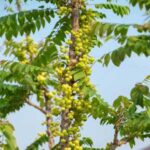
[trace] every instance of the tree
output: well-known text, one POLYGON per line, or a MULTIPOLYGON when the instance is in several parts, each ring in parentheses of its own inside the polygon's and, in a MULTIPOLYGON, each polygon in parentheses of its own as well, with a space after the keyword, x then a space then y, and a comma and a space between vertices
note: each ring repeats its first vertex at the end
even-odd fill
MULTIPOLYGON (((112 124, 115 130, 113 142, 107 144, 105 149, 111 150, 115 149, 123 144, 130 143, 131 147, 135 144, 135 138, 143 139, 150 136, 150 111, 149 90, 147 86, 141 83, 136 85, 131 92, 131 98, 127 98, 123 96, 119 96, 114 102, 113 107, 104 101, 96 90, 94 86, 90 81, 91 69, 93 64, 98 61, 107 66, 111 60, 118 67, 127 55, 130 57, 132 52, 149 56, 150 39, 148 34, 143 34, 136 36, 128 36, 127 34, 129 27, 134 27, 140 32, 150 32, 150 27, 149 23, 142 25, 132 24, 134 25, 120 24, 114 24, 103 22, 103 18, 106 18, 106 14, 103 13, 102 9, 111 10, 113 13, 122 17, 129 14, 130 10, 127 6, 118 5, 109 0, 106 3, 94 4, 94 9, 89 8, 91 3, 84 0, 34 0, 38 5, 37 9, 25 11, 21 9, 20 0, 7 0, 12 6, 15 1, 19 12, 13 12, 0 18, 0 36, 6 36, 4 55, 16 58, 12 60, 11 59, 1 60, 0 67, 0 110, 1 118, 6 118, 8 114, 17 111, 23 107, 25 103, 35 108, 45 115, 45 122, 43 123, 47 128, 45 132, 41 134, 32 144, 27 147, 27 150, 32 150, 37 149, 43 144, 47 142, 50 149, 67 150, 73 149, 78 150, 85 149, 94 149, 92 140, 86 137, 81 139, 80 130, 90 115, 96 119, 100 119, 101 124, 112 124), (103 40, 116 39, 122 46, 118 49, 105 55, 97 61, 90 55, 91 50, 96 46, 101 46, 103 40), (51 33, 40 43, 37 43, 29 36, 44 27, 46 23, 50 23, 58 17, 57 21, 51 33), (14 39, 20 35, 25 38, 21 42, 14 39), (38 102, 36 104, 30 99, 34 96, 38 102), (59 141, 57 144, 54 138, 59 137, 59 141), (51 5, 51 8, 47 7, 43 3, 51 5), (139 113, 138 106, 143 108, 139 113), (120 133, 122 139, 117 139, 120 133)), ((142 8, 149 10, 149 0, 144 2, 131 0, 129 1, 133 6, 137 4, 142 8)), ((10 148, 4 147, 3 149, 15 150, 10 148)), ((31 3, 27 0, 24 0, 24 3, 31 3)), ((12 131, 8 134, 12 135, 12 131)))

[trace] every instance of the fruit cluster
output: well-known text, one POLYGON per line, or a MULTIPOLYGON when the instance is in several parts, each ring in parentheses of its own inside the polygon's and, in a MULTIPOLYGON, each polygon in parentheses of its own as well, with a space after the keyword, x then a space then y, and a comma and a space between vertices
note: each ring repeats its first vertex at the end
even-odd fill
POLYGON ((58 13, 57 11, 58 16, 62 17, 63 15, 67 15, 71 13, 72 9, 70 8, 64 7, 66 6, 63 6, 59 7, 58 13))
MULTIPOLYGON (((86 9, 84 5, 83 5, 80 14, 80 27, 77 31, 73 30, 64 32, 68 35, 64 45, 60 46, 60 60, 59 64, 55 65, 55 69, 56 75, 60 83, 59 87, 57 87, 55 94, 50 93, 50 97, 53 102, 52 105, 52 116, 59 117, 65 112, 67 112, 65 117, 68 119, 69 125, 67 129, 62 129, 60 125, 61 121, 54 127, 58 130, 51 129, 54 136, 59 136, 61 140, 60 143, 67 143, 65 150, 71 150, 73 149, 78 150, 82 150, 82 146, 80 144, 80 129, 84 124, 87 119, 87 117, 91 108, 91 104, 90 100, 86 98, 83 91, 83 87, 87 87, 94 88, 90 81, 90 76, 92 71, 91 68, 95 61, 94 57, 90 56, 91 49, 94 45, 94 40, 89 35, 91 31, 90 26, 91 21, 95 16, 94 12, 90 9, 86 9), (75 69, 80 69, 85 75, 83 79, 78 81, 74 80, 74 75, 73 73, 75 69), (73 52, 74 58, 71 58, 70 53, 70 48, 73 52), (69 137, 69 141, 66 141, 66 137, 69 137)), ((66 7, 60 7, 58 12, 59 16, 65 15, 70 13, 71 9, 67 9, 66 7)), ((82 4, 84 4, 85 1, 82 1, 82 4)))
POLYGON ((38 51, 38 44, 34 42, 30 36, 26 36, 26 38, 20 42, 16 42, 11 40, 10 41, 6 41, 5 43, 6 47, 10 52, 12 54, 18 59, 18 61, 24 64, 27 64, 31 62, 33 58, 37 55, 38 51))

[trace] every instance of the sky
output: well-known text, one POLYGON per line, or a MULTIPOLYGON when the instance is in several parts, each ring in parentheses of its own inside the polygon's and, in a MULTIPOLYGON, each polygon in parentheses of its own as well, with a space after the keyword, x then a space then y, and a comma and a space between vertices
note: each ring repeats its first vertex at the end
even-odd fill
MULTIPOLYGON (((126 58, 126 60, 122 63, 120 67, 117 67, 112 64, 111 63, 108 67, 104 67, 100 64, 95 64, 93 68, 93 72, 91 78, 92 81, 95 85, 98 91, 101 95, 108 103, 112 104, 113 100, 117 98, 119 95, 128 96, 130 95, 130 91, 136 83, 141 82, 150 72, 150 59, 143 56, 137 57, 139 56, 134 55, 130 58, 126 58)), ((15 133, 20 150, 24 150, 27 145, 37 137, 37 133, 45 130, 45 128, 40 123, 44 121, 44 116, 36 110, 30 107, 25 105, 20 111, 15 113, 11 114, 8 118, 15 127, 15 133)), ((90 118, 85 125, 81 131, 83 136, 87 136, 92 138, 96 147, 104 147, 107 142, 111 142, 113 137, 114 132, 112 126, 100 126, 99 121, 94 119, 90 118)), ((107 11, 108 18, 103 21, 118 23, 136 23, 140 24, 144 22, 145 17, 143 16, 144 12, 137 7, 131 9, 130 15, 123 18, 118 17, 114 15, 107 11)), ((91 54, 97 58, 98 58, 107 52, 111 51, 119 46, 115 41, 110 41, 102 46, 101 48, 94 48, 91 54)), ((54 20, 51 25, 46 25, 46 28, 38 32, 33 36, 37 41, 42 39, 42 38, 46 37, 47 33, 49 33, 56 20, 54 20)), ((137 140, 137 143, 133 150, 141 150, 145 147, 150 143, 149 138, 143 142, 137 140)), ((3 0, 0 6, 0 16, 6 15, 3 9, 5 4, 3 0)), ((27 5, 26 9, 36 8, 36 4, 33 2, 31 2, 30 5, 27 5)), ((120 150, 130 150, 129 144, 117 149, 120 150)), ((137 34, 135 30, 131 29, 129 32, 129 35, 133 35, 137 34)), ((127 0, 120 0, 121 4, 127 5, 127 0)), ((95 0, 90 3, 98 3, 105 1, 95 0)), ((0 59, 4 57, 0 54, 0 59)), ((47 146, 43 149, 47 150, 47 146)), ((0 43, 3 43, 1 38, 0 43)))

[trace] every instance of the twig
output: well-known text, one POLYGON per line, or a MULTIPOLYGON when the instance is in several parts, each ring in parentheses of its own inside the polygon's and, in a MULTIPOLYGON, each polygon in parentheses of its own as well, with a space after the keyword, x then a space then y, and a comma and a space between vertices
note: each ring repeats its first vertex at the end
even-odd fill
POLYGON ((33 103, 29 100, 26 100, 26 103, 31 106, 42 112, 44 114, 46 114, 46 111, 44 110, 39 106, 33 103))

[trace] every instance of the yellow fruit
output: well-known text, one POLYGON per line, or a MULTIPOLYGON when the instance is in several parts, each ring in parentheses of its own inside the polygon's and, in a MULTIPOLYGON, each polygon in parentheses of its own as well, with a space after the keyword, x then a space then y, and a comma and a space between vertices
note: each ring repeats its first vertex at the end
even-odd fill
POLYGON ((23 64, 27 64, 28 62, 28 60, 24 60, 20 62, 23 64))
POLYGON ((68 99, 65 101, 67 104, 71 104, 73 102, 69 99, 68 99))
POLYGON ((73 85, 74 88, 77 88, 78 86, 77 82, 76 84, 75 82, 73 85))
POLYGON ((65 137, 68 133, 67 132, 67 131, 68 130, 63 130, 62 132, 65 137))
POLYGON ((78 47, 82 47, 84 45, 80 42, 78 42, 77 45, 78 47))
POLYGON ((84 14, 82 17, 81 15, 81 20, 85 20, 86 18, 86 16, 84 14))
POLYGON ((56 71, 60 76, 63 72, 63 70, 59 69, 61 68, 56 68, 56 71))
POLYGON ((72 40, 67 40, 66 43, 67 44, 69 45, 72 44, 72 40))
POLYGON ((66 108, 70 109, 71 107, 71 105, 67 105, 66 108))
POLYGON ((54 97, 54 94, 51 92, 47 92, 46 95, 49 99, 50 98, 54 97))
POLYGON ((71 150, 71 148, 66 148, 63 150, 71 150))
POLYGON ((61 142, 64 143, 67 141, 65 139, 61 139, 61 142))
POLYGON ((69 78, 65 78, 65 79, 68 83, 71 79, 69 78))
POLYGON ((64 107, 62 107, 61 110, 63 111, 67 108, 64 107))
POLYGON ((47 119, 48 117, 52 117, 52 114, 48 113, 50 114, 46 114, 47 119))
POLYGON ((71 119, 73 119, 74 116, 72 115, 75 113, 71 112, 68 114, 68 118, 71 119))
POLYGON ((56 116, 57 116, 61 113, 60 112, 58 108, 53 108, 52 110, 52 114, 56 116))
POLYGON ((44 82, 46 79, 46 77, 41 74, 40 74, 37 76, 37 80, 40 82, 44 82))
POLYGON ((76 32, 73 30, 70 32, 74 35, 76 35, 76 32))
POLYGON ((69 60, 69 56, 67 55, 63 57, 67 60, 69 60))
POLYGON ((74 143, 75 145, 79 145, 79 141, 77 140, 75 140, 74 143))
POLYGON ((73 143, 73 142, 70 141, 69 144, 72 148, 74 144, 73 143))
POLYGON ((75 107, 79 110, 81 110, 83 108, 80 106, 75 107))

